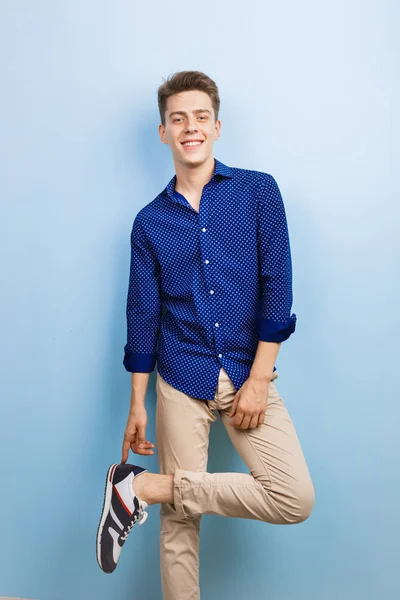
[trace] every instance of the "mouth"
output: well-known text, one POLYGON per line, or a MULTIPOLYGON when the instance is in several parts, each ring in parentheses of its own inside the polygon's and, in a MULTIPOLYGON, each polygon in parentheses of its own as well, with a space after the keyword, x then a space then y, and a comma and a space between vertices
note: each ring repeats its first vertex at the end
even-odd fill
POLYGON ((195 150, 201 146, 204 140, 192 140, 184 142, 181 143, 185 150, 191 151, 195 150))

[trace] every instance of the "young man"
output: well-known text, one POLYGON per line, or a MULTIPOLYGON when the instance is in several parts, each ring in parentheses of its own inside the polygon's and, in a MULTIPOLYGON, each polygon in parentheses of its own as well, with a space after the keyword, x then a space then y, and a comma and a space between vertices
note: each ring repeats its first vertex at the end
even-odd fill
POLYGON ((213 80, 201 72, 189 71, 175 73, 157 90, 160 114, 159 136, 171 148, 176 174, 161 193, 137 213, 131 233, 131 264, 127 306, 128 335, 124 360, 125 368, 132 373, 131 403, 123 444, 121 465, 112 465, 107 474, 105 500, 97 537, 98 562, 106 573, 115 570, 122 546, 136 521, 141 525, 147 517, 146 507, 160 502, 161 577, 164 600, 199 599, 199 533, 202 514, 248 518, 276 524, 300 523, 310 516, 314 500, 313 486, 296 432, 274 380, 278 377, 275 364, 280 346, 295 330, 296 315, 292 313, 292 270, 289 237, 284 205, 277 183, 271 175, 263 172, 230 167, 213 158, 213 145, 220 135, 218 88, 213 80), (233 444, 248 467, 249 473, 207 473, 207 459, 210 424, 216 420, 218 412, 233 444), (156 442, 160 474, 149 473, 144 467, 127 464, 129 448, 138 455, 153 455, 154 444, 146 439, 147 414, 144 402, 150 373, 157 362, 156 442))

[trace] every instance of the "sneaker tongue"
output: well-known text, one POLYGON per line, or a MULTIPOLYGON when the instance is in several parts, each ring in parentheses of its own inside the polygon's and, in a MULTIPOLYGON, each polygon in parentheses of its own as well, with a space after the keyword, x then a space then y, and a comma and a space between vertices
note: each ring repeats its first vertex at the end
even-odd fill
POLYGON ((134 477, 131 471, 127 476, 118 483, 115 486, 124 504, 131 514, 133 513, 135 509, 134 500, 134 496, 133 492, 132 483, 134 477))

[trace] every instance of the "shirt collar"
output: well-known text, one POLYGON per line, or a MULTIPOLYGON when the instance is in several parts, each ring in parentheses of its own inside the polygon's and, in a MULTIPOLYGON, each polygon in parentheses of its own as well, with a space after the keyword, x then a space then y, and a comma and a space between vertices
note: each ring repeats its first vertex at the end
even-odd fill
MULTIPOLYGON (((211 178, 212 180, 216 175, 226 178, 233 178, 233 172, 232 168, 224 164, 216 159, 213 160, 215 161, 213 174, 211 178)), ((176 180, 176 173, 169 182, 164 190, 171 199, 175 198, 174 197, 174 193, 176 180)))

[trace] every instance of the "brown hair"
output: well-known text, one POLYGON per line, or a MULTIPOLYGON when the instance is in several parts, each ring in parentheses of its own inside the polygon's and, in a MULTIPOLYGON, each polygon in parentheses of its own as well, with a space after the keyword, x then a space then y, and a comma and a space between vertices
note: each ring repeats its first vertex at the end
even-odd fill
POLYGON ((199 90, 207 93, 211 100, 215 115, 215 119, 217 122, 220 105, 220 101, 218 88, 215 82, 203 72, 197 71, 181 71, 170 75, 158 89, 158 105, 162 124, 165 126, 165 115, 168 98, 173 95, 184 91, 199 90))

